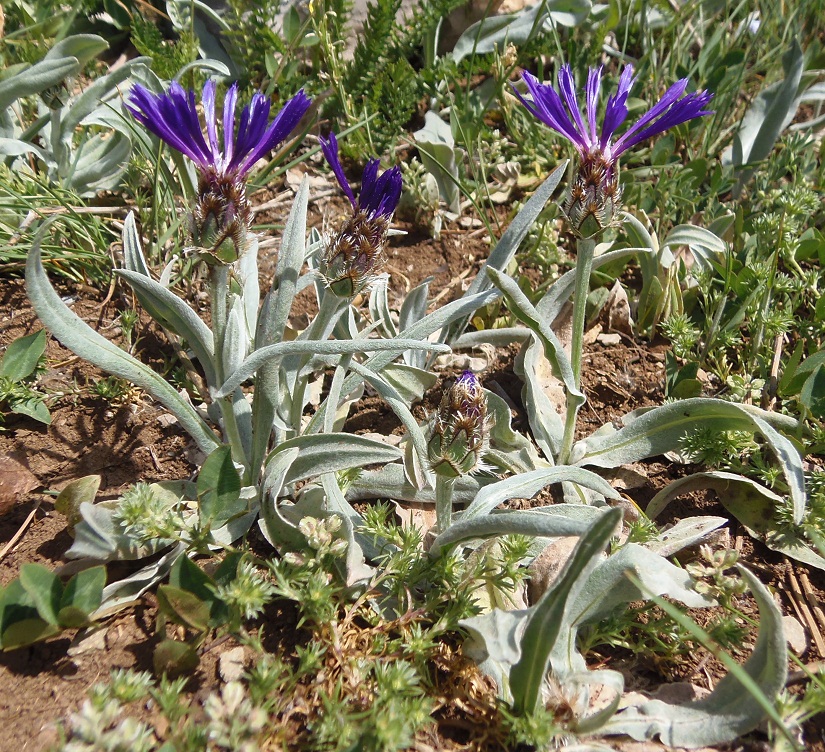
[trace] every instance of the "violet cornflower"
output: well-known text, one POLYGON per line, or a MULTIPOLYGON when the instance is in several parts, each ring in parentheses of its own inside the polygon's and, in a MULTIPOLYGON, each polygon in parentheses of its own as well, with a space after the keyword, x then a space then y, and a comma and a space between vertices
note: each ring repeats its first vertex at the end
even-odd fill
POLYGON ((206 254, 204 258, 224 263, 235 261, 246 248, 246 237, 250 224, 250 212, 246 197, 245 178, 257 161, 285 140, 295 128, 312 103, 303 91, 289 99, 270 124, 269 119, 271 106, 268 98, 259 92, 254 94, 250 103, 243 107, 237 129, 235 119, 239 84, 232 84, 224 98, 222 118, 222 144, 219 140, 216 112, 216 82, 210 79, 204 85, 202 97, 203 117, 206 135, 199 116, 195 93, 173 81, 167 93, 155 94, 136 84, 130 94, 131 102, 125 106, 137 120, 163 141, 192 160, 199 171, 198 199, 192 213, 192 231, 194 243, 206 254))
POLYGON ((528 100, 516 90, 516 94, 531 114, 569 140, 579 153, 581 164, 565 208, 574 230, 584 237, 592 236, 610 224, 620 197, 618 178, 618 159, 624 152, 643 141, 689 120, 713 113, 705 108, 714 94, 704 91, 685 94, 689 79, 682 79, 673 84, 658 102, 617 139, 615 134, 628 116, 627 100, 629 92, 635 81, 632 65, 627 65, 621 75, 617 92, 608 98, 601 127, 596 124, 602 71, 602 66, 589 70, 585 91, 585 112, 583 117, 576 94, 571 67, 565 63, 558 73, 558 93, 550 83, 540 83, 536 77, 527 72, 523 72, 523 80, 532 98, 528 100))
POLYGON ((401 169, 396 165, 378 176, 380 160, 376 158, 369 160, 362 174, 361 192, 357 200, 345 175, 338 156, 338 144, 334 133, 330 133, 329 140, 320 139, 321 148, 342 189, 350 202, 352 213, 338 232, 328 238, 320 270, 330 290, 339 297, 349 299, 360 293, 368 286, 383 264, 385 246, 391 219, 400 199, 402 187, 401 169))

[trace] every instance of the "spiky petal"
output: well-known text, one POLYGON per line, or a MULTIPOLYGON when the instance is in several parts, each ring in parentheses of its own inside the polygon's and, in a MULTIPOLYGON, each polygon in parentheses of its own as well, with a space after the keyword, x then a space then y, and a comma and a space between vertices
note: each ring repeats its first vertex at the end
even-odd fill
POLYGON ((224 99, 222 123, 223 144, 219 143, 215 104, 216 86, 214 79, 204 84, 202 99, 206 138, 200 120, 194 91, 186 90, 174 80, 167 93, 154 94, 138 84, 130 92, 131 103, 126 106, 135 118, 159 138, 191 159, 202 173, 222 178, 245 177, 257 161, 285 140, 295 128, 312 102, 302 90, 289 100, 269 124, 270 100, 258 91, 254 94, 250 103, 243 108, 237 130, 234 126, 238 92, 237 82, 230 87, 224 99))
POLYGON ((172 82, 169 92, 154 94, 138 84, 133 87, 127 108, 138 121, 163 141, 192 160, 199 171, 198 198, 191 215, 193 244, 201 250, 201 257, 209 263, 232 263, 245 251, 250 224, 250 211, 246 196, 245 178, 256 162, 290 135, 312 103, 302 91, 290 99, 269 124, 270 102, 262 93, 254 94, 250 103, 242 109, 237 129, 235 119, 238 94, 237 82, 230 87, 224 99, 221 126, 219 130, 216 114, 216 83, 211 79, 204 85, 202 97, 203 123, 202 126, 194 91, 186 90, 177 82, 172 82))
POLYGON ((706 91, 684 94, 689 80, 681 79, 670 87, 660 101, 618 138, 616 133, 628 116, 627 99, 635 80, 632 65, 627 65, 621 75, 617 92, 609 97, 600 130, 598 126, 598 107, 602 73, 602 67, 589 69, 585 93, 584 118, 580 107, 570 66, 565 63, 558 73, 558 91, 549 83, 542 83, 528 72, 523 72, 523 80, 531 97, 528 101, 519 91, 514 92, 531 114, 569 140, 577 150, 581 159, 579 173, 572 187, 565 209, 574 231, 584 237, 592 236, 611 223, 620 197, 618 178, 618 159, 624 152, 643 141, 689 120, 713 113, 705 108, 714 95, 706 91))
POLYGON ((332 292, 342 298, 352 298, 367 287, 383 265, 385 246, 391 219, 400 199, 402 184, 400 168, 396 166, 378 176, 380 159, 371 159, 363 171, 360 196, 356 199, 342 168, 338 155, 338 146, 335 134, 331 133, 328 140, 320 139, 322 150, 342 189, 350 201, 352 212, 338 232, 328 238, 320 270, 332 292))

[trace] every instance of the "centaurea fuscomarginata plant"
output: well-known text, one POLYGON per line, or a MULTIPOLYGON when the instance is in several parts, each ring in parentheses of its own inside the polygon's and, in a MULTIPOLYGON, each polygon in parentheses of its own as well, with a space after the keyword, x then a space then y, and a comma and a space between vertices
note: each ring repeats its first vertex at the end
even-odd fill
POLYGON ((58 299, 42 269, 37 247, 31 255, 27 274, 31 299, 42 320, 62 342, 103 369, 138 384, 168 408, 207 455, 220 454, 210 465, 197 493, 202 527, 215 530, 232 523, 222 540, 235 539, 252 523, 266 497, 270 506, 266 518, 296 542, 297 521, 288 523, 271 509, 284 486, 302 478, 401 459, 399 450, 381 442, 340 433, 339 399, 350 397, 364 379, 355 373, 344 394, 334 388, 326 418, 309 426, 301 419, 309 397, 307 385, 332 364, 344 373, 370 364, 370 354, 381 353, 389 363, 406 350, 447 351, 448 347, 416 338, 374 338, 354 324, 330 335, 353 297, 365 289, 380 269, 391 218, 401 192, 400 172, 396 166, 379 175, 379 159, 368 162, 357 202, 338 161, 335 135, 321 145, 352 207, 352 217, 321 245, 320 273, 305 271, 304 283, 318 279, 319 313, 308 328, 293 338, 285 336, 289 315, 307 257, 306 239, 307 181, 301 186, 285 228, 272 288, 260 307, 257 252, 246 188, 247 177, 262 158, 289 138, 311 106, 310 98, 300 91, 270 120, 270 101, 258 92, 236 118, 238 87, 233 84, 225 95, 221 118, 216 114, 216 83, 207 81, 200 106, 194 93, 173 82, 168 91, 156 94, 136 85, 126 106, 129 112, 161 141, 191 159, 199 173, 198 192, 190 211, 191 248, 209 272, 211 321, 208 326, 188 303, 151 277, 141 250, 135 219, 130 215, 124 224, 124 268, 116 272, 132 286, 145 309, 169 331, 184 340, 202 370, 210 403, 206 411, 198 410, 160 376, 83 325, 58 299), (238 472, 238 493, 216 495, 207 476, 238 472), (251 401, 240 385, 254 379, 251 401), (219 425, 223 437, 219 441, 208 421, 219 425))
MULTIPOLYGON (((635 80, 632 65, 627 65, 621 75, 617 92, 608 98, 600 129, 597 124, 602 68, 590 68, 587 79, 584 118, 581 111, 570 66, 566 64, 561 66, 558 76, 559 92, 549 83, 541 83, 529 72, 523 72, 523 81, 532 97, 530 101, 516 90, 516 94, 530 113, 571 142, 579 153, 576 174, 564 207, 569 227, 578 239, 571 349, 571 361, 575 389, 579 388, 581 381, 581 363, 586 303, 596 238, 613 223, 620 204, 619 159, 622 154, 643 141, 682 123, 712 113, 705 108, 714 95, 705 91, 685 94, 689 79, 681 79, 670 87, 660 101, 616 139, 616 133, 628 116, 627 99, 635 80)), ((571 400, 569 404, 560 460, 566 461, 572 448, 577 407, 571 400)))

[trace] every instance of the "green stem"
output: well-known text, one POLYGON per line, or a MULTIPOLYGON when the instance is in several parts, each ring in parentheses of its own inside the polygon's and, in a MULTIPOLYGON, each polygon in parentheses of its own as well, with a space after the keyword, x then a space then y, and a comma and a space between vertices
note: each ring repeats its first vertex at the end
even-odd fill
POLYGON ((438 533, 442 533, 451 525, 454 481, 453 479, 446 478, 439 474, 436 474, 436 528, 438 533))
MULTIPOLYGON (((587 301, 596 241, 591 238, 577 240, 577 264, 575 268, 575 284, 573 296, 574 309, 573 313, 570 360, 576 389, 580 389, 581 381, 584 332, 587 301)), ((568 398, 563 440, 559 460, 560 464, 567 463, 573 444, 577 415, 580 405, 568 398)))
MULTIPOLYGON (((220 385, 226 377, 223 359, 223 352, 227 322, 227 304, 229 277, 229 267, 223 264, 217 263, 210 268, 210 284, 212 327, 214 339, 216 379, 220 385)), ((234 411, 232 396, 219 400, 219 405, 223 421, 224 440, 230 446, 233 460, 243 465, 245 482, 251 482, 249 475, 249 462, 244 450, 234 411)))
MULTIPOLYGON (((308 330, 306 339, 312 341, 319 340, 327 328, 330 321, 344 303, 344 301, 336 296, 327 289, 320 302, 319 310, 308 330)), ((302 357, 296 371, 296 385, 292 396, 291 423, 295 436, 301 433, 301 418, 304 406, 304 397, 307 385, 307 378, 301 376, 301 372, 310 360, 311 356, 307 355, 302 357)), ((321 409, 330 401, 326 400, 321 409)), ((333 406, 333 411, 338 406, 333 406)))

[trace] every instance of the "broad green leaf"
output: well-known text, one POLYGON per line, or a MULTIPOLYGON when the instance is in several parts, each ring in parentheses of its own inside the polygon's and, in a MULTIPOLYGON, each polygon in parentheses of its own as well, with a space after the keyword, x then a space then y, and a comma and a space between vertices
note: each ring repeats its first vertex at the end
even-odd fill
POLYGON ((26 285, 29 298, 36 312, 44 324, 61 343, 76 354, 107 372, 132 382, 146 391, 160 402, 177 418, 181 425, 192 437, 201 450, 209 454, 218 443, 217 438, 191 405, 167 382, 153 370, 140 362, 96 332, 66 306, 51 286, 42 264, 40 245, 44 234, 50 225, 46 223, 39 231, 28 257, 26 267, 26 285))
POLYGON ((220 446, 209 455, 200 469, 197 480, 197 489, 200 517, 204 522, 209 521, 212 527, 219 527, 231 518, 245 511, 247 507, 245 501, 241 499, 241 478, 233 463, 230 446, 220 446))
POLYGON ((41 398, 32 398, 24 400, 12 400, 9 405, 12 412, 24 415, 47 425, 51 425, 51 415, 46 405, 41 398))
POLYGON ((61 631, 60 627, 54 624, 50 624, 38 618, 30 618, 11 623, 3 632, 0 641, 4 650, 10 650, 29 645, 46 639, 57 634, 61 631))
POLYGON ((515 712, 523 715, 534 713, 541 699, 541 691, 549 666, 550 656, 560 632, 564 625, 564 614, 569 597, 577 592, 596 564, 621 520, 622 515, 620 509, 608 509, 584 533, 559 577, 551 588, 547 590, 529 614, 522 639, 522 655, 510 672, 510 684, 515 712))
POLYGON ((30 376, 34 371, 46 348, 46 331, 42 329, 34 334, 21 337, 13 341, 8 347, 0 362, 0 375, 14 382, 19 382, 30 376))
POLYGON ((68 623, 62 609, 71 608, 75 609, 84 617, 82 623, 88 622, 88 616, 101 606, 103 590, 106 584, 106 569, 102 566, 95 566, 77 573, 69 580, 64 589, 61 601, 60 623, 64 626, 70 627, 79 625, 68 623))
POLYGON ((156 647, 153 656, 153 666, 155 674, 159 676, 166 675, 173 677, 190 673, 196 669, 199 663, 199 657, 194 647, 188 643, 166 639, 156 647))
MULTIPOLYGON (((751 572, 739 565, 739 571, 748 584, 759 608, 759 634, 751 657, 741 666, 732 658, 717 648, 718 656, 730 671, 717 685, 713 692, 704 699, 684 705, 674 705, 657 700, 651 700, 641 705, 627 708, 616 715, 603 730, 613 734, 626 734, 640 742, 658 737, 662 743, 674 747, 702 747, 729 742, 755 728, 769 715, 782 722, 773 707, 779 693, 784 689, 787 675, 787 654, 781 613, 770 593, 751 572)), ((673 607, 657 598, 658 605, 673 613, 673 607)), ((688 626, 691 620, 680 614, 681 620, 688 626)))
POLYGON ((4 650, 19 646, 19 644, 30 644, 27 642, 19 643, 19 637, 14 639, 17 644, 8 644, 1 639, 3 634, 13 625, 19 622, 27 622, 45 624, 39 617, 33 600, 22 585, 19 577, 14 579, 4 587, 0 588, 0 647, 4 650))
POLYGON ((66 517, 69 531, 73 534, 75 525, 81 520, 80 507, 81 503, 93 503, 100 486, 101 480, 101 475, 90 475, 69 482, 60 492, 55 501, 55 510, 66 517))
POLYGON ((804 516, 806 500, 803 471, 800 456, 792 443, 769 424, 771 420, 790 427, 794 422, 752 407, 710 398, 693 398, 664 405, 625 417, 629 422, 621 429, 612 433, 599 431, 574 445, 575 464, 613 468, 679 449, 682 439, 692 430, 713 428, 720 431, 742 430, 761 434, 777 459, 788 484, 794 507, 794 520, 799 524, 804 516))
POLYGON ((59 625, 58 614, 63 592, 63 587, 59 578, 49 569, 41 564, 33 563, 26 563, 20 567, 20 583, 31 598, 41 618, 52 625, 59 625))
POLYGON ((196 632, 206 632, 209 628, 210 604, 202 599, 196 594, 186 590, 169 585, 162 585, 158 587, 157 593, 160 609, 170 618, 196 632))

